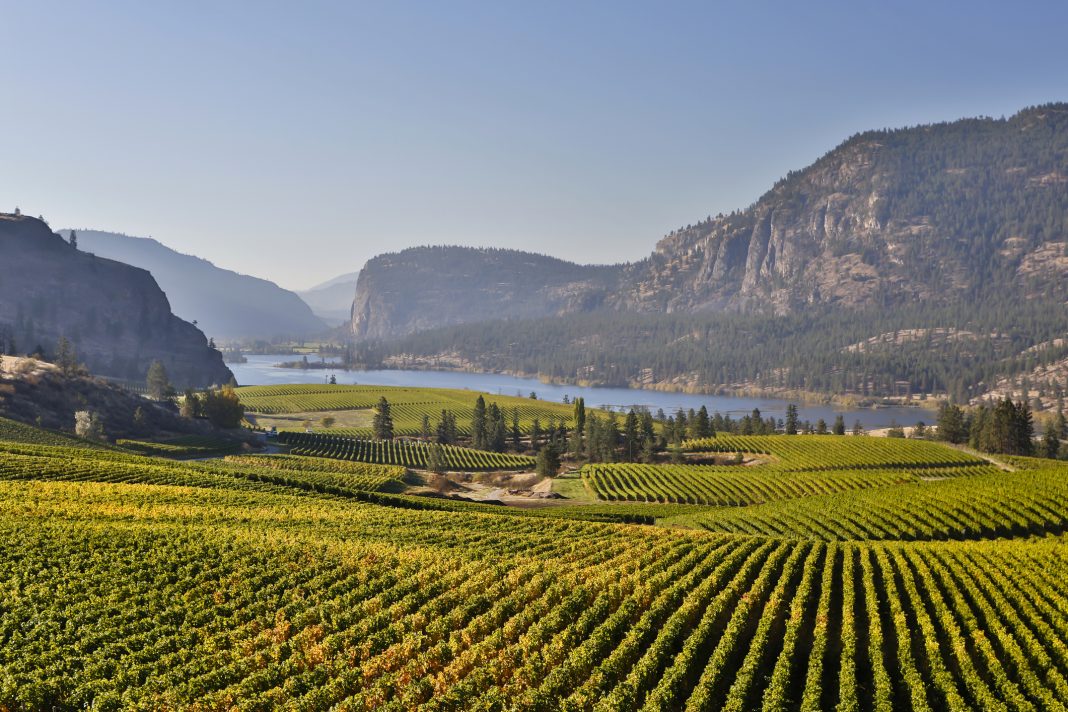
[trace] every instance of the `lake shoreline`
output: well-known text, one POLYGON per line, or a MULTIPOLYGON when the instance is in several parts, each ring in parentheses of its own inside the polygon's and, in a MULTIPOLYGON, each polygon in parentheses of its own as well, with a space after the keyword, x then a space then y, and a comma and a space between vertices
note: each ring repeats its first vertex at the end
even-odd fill
POLYGON ((378 368, 350 367, 312 362, 302 368, 297 362, 275 364, 275 368, 292 368, 304 370, 331 370, 352 373, 381 371, 447 373, 502 376, 536 381, 548 385, 596 389, 621 389, 702 396, 780 400, 806 405, 835 406, 852 409, 910 408, 920 412, 935 412, 944 399, 939 397, 905 399, 875 398, 850 394, 842 395, 783 388, 773 388, 750 385, 703 387, 677 380, 646 382, 633 380, 618 384, 508 370, 492 370, 459 366, 430 366, 414 363, 401 365, 385 364, 378 368))

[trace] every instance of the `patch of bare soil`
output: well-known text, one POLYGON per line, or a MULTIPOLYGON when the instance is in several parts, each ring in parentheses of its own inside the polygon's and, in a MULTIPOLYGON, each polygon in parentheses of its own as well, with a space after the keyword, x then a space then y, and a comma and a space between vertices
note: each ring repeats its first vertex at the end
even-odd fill
POLYGON ((429 474, 425 476, 425 485, 408 490, 413 494, 456 496, 473 501, 487 503, 498 503, 510 506, 529 508, 552 506, 565 503, 560 495, 552 491, 552 479, 542 478, 533 472, 515 473, 474 473, 450 472, 440 475, 429 474))

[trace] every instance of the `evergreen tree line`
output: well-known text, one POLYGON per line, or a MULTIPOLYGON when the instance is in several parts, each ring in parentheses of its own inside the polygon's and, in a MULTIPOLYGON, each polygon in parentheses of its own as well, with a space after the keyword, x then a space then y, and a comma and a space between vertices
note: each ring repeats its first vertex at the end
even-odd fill
MULTIPOLYGON (((600 385, 623 386, 690 376, 711 392, 726 392, 741 386, 853 395, 860 399, 935 393, 963 403, 981 394, 981 385, 1006 377, 1023 380, 1024 374, 1068 356, 1068 346, 1028 349, 1068 334, 1068 311, 1054 299, 1014 300, 992 295, 942 306, 918 305, 845 312, 815 307, 789 317, 754 314, 640 314, 604 311, 533 320, 504 320, 452 326, 421 332, 389 342, 360 342, 353 353, 369 366, 392 354, 407 354, 428 358, 454 351, 482 368, 532 374, 559 381, 590 381, 600 385), (919 338, 904 337, 885 343, 857 345, 882 334, 898 335, 907 329, 927 329, 919 338), (933 329, 952 329, 970 333, 949 338, 933 329)), ((1051 398, 1068 396, 1064 382, 1036 382, 1028 385, 1051 398)))
POLYGON ((1051 420, 1041 441, 1035 442, 1034 419, 1029 405, 1024 401, 1015 401, 1005 398, 992 404, 982 404, 974 409, 966 410, 955 404, 945 404, 940 408, 937 422, 939 438, 951 443, 966 444, 975 449, 990 453, 1056 458, 1068 455, 1068 451, 1060 441, 1068 437, 1068 426, 1062 409, 1058 409, 1055 417, 1051 420))

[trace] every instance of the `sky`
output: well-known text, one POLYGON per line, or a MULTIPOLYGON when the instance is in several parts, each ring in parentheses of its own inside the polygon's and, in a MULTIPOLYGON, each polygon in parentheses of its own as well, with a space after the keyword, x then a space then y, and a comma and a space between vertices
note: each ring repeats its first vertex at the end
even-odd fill
POLYGON ((54 228, 91 228, 154 237, 172 248, 300 290, 358 268, 376 254, 429 243, 509 247, 590 263, 641 260, 664 234, 710 215, 746 207, 789 170, 802 168, 856 132, 975 116, 1008 116, 1025 106, 1068 99, 1068 55, 1063 51, 1068 4, 1063 2, 600 2, 162 2, 0 0, 0 210, 44 216, 54 228))

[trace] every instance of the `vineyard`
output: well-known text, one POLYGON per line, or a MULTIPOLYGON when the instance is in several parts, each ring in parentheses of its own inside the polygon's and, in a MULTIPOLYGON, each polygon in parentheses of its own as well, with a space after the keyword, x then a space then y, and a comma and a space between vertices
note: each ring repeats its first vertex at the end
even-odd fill
MULTIPOLYGON (((464 390, 375 386, 284 385, 240 387, 236 390, 247 411, 255 415, 306 414, 310 419, 312 414, 341 411, 372 411, 381 396, 389 400, 396 435, 415 436, 420 434, 424 415, 436 424, 444 410, 456 416, 458 433, 463 436, 469 435, 470 419, 477 397, 482 394, 488 403, 495 403, 502 409, 510 425, 513 409, 518 410, 521 433, 528 434, 536 418, 545 429, 550 420, 568 423, 574 414, 571 406, 521 397, 483 394, 464 390)), ((366 427, 335 427, 328 430, 330 434, 359 438, 371 437, 369 418, 366 427)), ((298 421, 287 425, 283 420, 279 429, 303 429, 298 421)))
POLYGON ((746 442, 745 451, 765 453, 771 461, 753 466, 596 464, 583 471, 583 482, 621 501, 529 511, 401 495, 405 467, 294 455, 232 455, 216 461, 186 462, 44 442, 48 435, 19 431, 21 442, 0 442, 0 709, 211 709, 468 710, 1064 710, 1068 688, 1068 466, 1039 459, 1013 459, 1010 472, 937 444, 828 436, 813 444, 770 436, 746 442), (624 517, 687 527, 611 524, 613 511, 624 517))
POLYGON ((816 470, 838 470, 847 468, 872 468, 879 469, 903 467, 919 468, 982 465, 985 461, 976 456, 949 448, 941 444, 923 440, 867 437, 845 437, 818 435, 773 435, 751 436, 720 435, 710 438, 683 442, 683 448, 691 452, 748 453, 768 455, 786 464, 791 471, 816 470))
MULTIPOLYGON (((397 440, 389 441, 363 440, 324 434, 281 432, 278 437, 279 441, 291 446, 291 453, 298 455, 418 468, 426 468, 429 446, 426 442, 397 440)), ((521 455, 491 452, 456 446, 446 445, 442 447, 446 467, 451 470, 513 470, 528 469, 534 467, 534 458, 521 455)))
POLYGON ((975 465, 966 467, 869 469, 780 472, 764 468, 718 467, 695 465, 648 465, 627 463, 587 465, 582 471, 583 478, 599 499, 622 502, 646 502, 703 505, 738 506, 809 497, 814 495, 919 482, 921 476, 952 477, 997 472, 997 468, 989 465, 975 465))
POLYGON ((206 436, 187 435, 156 441, 145 441, 129 439, 116 439, 116 445, 126 450, 145 455, 181 458, 194 458, 234 452, 240 449, 241 443, 232 439, 206 436))

